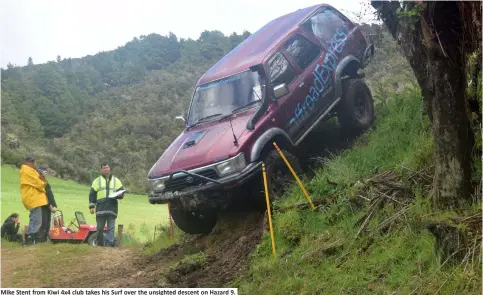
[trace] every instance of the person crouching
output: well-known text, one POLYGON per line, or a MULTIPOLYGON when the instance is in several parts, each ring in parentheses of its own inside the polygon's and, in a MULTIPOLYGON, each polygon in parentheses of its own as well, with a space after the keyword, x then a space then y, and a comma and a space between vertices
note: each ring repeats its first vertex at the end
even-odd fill
POLYGON ((22 237, 18 232, 20 224, 19 218, 19 214, 15 213, 12 213, 4 222, 2 226, 1 227, 1 237, 11 242, 22 242, 22 237))

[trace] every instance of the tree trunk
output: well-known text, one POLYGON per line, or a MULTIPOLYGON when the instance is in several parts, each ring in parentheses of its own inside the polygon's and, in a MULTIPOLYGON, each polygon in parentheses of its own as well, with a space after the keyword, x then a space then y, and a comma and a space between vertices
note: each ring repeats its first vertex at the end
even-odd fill
MULTIPOLYGON (((434 206, 441 208, 459 208, 462 202, 471 201, 470 134, 470 127, 468 115, 466 111, 465 92, 466 81, 465 74, 464 52, 460 47, 464 40, 462 32, 462 22, 459 13, 459 2, 437 2, 427 3, 419 21, 415 23, 415 29, 411 30, 401 24, 402 18, 398 18, 396 10, 400 7, 399 1, 387 2, 372 1, 372 4, 378 11, 385 24, 393 36, 397 40, 414 72, 420 86, 426 111, 432 122, 433 126, 435 169, 433 192, 434 206)), ((415 2, 404 2, 405 7, 411 9, 415 7, 415 2)))
POLYGON ((460 208, 463 201, 471 201, 471 151, 469 122, 465 104, 464 73, 460 64, 453 65, 447 58, 437 58, 431 61, 430 69, 435 91, 435 97, 433 101, 433 134, 435 142, 434 146, 435 168, 433 195, 436 207, 445 208, 460 208))

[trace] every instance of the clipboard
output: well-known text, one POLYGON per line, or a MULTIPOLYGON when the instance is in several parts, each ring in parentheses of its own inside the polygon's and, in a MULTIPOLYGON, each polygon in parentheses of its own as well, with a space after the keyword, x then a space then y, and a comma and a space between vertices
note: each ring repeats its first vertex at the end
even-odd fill
POLYGON ((109 195, 108 198, 116 198, 120 196, 121 195, 127 191, 125 190, 121 190, 119 191, 118 191, 109 195))

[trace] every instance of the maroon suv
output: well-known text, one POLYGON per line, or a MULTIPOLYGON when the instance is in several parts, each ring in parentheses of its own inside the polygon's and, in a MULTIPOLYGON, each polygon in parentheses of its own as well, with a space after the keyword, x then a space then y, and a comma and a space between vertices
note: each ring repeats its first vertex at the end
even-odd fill
POLYGON ((271 21, 246 39, 208 70, 198 81, 186 117, 176 117, 185 120, 185 129, 166 150, 149 172, 148 177, 153 189, 148 198, 151 204, 170 203, 170 211, 177 226, 187 233, 209 233, 216 223, 218 211, 226 207, 234 194, 247 200, 254 196, 263 202, 263 194, 257 194, 262 190, 261 163, 266 164, 270 196, 275 198, 283 193, 284 186, 292 176, 272 144, 276 142, 295 169, 300 172, 299 158, 305 155, 297 155, 297 148, 310 132, 322 122, 336 115, 343 130, 360 132, 368 128, 374 120, 372 96, 360 72, 374 56, 374 48, 359 27, 330 5, 322 4, 298 10, 271 21))

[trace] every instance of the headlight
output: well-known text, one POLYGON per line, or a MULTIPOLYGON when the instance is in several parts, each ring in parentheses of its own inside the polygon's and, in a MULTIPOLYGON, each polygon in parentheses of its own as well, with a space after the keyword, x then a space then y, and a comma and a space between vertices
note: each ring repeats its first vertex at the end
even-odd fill
POLYGON ((152 182, 152 187, 154 192, 163 192, 165 188, 165 183, 166 179, 162 179, 164 180, 156 180, 152 182))
POLYGON ((224 176, 235 172, 241 170, 246 167, 246 163, 245 158, 243 153, 241 153, 236 156, 217 165, 216 164, 216 168, 220 176, 224 176))

